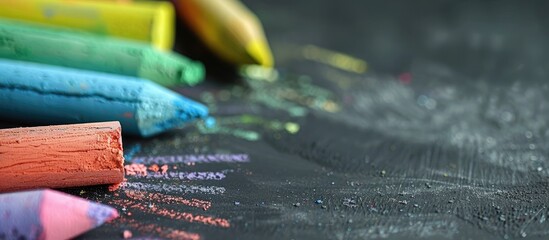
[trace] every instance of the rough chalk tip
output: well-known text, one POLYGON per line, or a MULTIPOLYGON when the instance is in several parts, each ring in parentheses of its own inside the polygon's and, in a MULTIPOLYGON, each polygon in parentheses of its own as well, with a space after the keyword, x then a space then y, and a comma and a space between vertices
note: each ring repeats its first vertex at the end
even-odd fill
POLYGON ((208 116, 209 112, 208 108, 204 105, 202 104, 189 99, 179 98, 181 99, 176 99, 174 104, 177 108, 181 114, 182 112, 181 117, 188 119, 203 118, 208 116))
POLYGON ((205 70, 204 66, 201 62, 193 61, 189 63, 192 67, 187 67, 182 69, 181 71, 181 75, 178 82, 192 86, 197 84, 201 82, 204 79, 205 75, 205 70))

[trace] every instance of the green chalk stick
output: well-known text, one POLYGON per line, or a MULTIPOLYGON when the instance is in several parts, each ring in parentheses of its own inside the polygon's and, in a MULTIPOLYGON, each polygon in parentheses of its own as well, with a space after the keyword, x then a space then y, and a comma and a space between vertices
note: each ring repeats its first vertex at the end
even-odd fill
POLYGON ((171 86, 179 84, 193 85, 201 81, 204 77, 204 69, 203 65, 178 54, 159 51, 145 44, 137 42, 73 31, 60 28, 44 27, 14 21, 0 20, 0 58, 4 58, 56 65, 81 69, 138 77, 148 79, 165 86, 171 86))

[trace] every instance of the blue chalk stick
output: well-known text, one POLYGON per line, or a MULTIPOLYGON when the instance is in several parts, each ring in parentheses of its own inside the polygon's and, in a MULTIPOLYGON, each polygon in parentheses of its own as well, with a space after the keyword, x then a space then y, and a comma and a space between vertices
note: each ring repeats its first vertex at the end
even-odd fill
POLYGON ((61 124, 104 121, 120 121, 123 133, 146 137, 154 135, 179 126, 194 119, 208 116, 208 110, 206 106, 186 98, 172 91, 150 81, 144 79, 40 64, 0 59, 0 119, 4 120, 24 122, 35 124, 61 124))

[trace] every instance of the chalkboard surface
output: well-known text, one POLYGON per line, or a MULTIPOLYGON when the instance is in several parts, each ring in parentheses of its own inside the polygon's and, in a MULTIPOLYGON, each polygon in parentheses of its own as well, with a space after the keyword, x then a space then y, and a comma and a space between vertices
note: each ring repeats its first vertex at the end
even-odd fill
POLYGON ((490 239, 513 238, 546 239, 549 235, 549 154, 549 86, 547 82, 549 67, 547 1, 302 1, 244 1, 262 19, 277 62, 278 76, 256 77, 252 74, 236 82, 223 83, 223 75, 196 87, 176 90, 209 106, 214 117, 148 140, 124 138, 128 180, 119 190, 108 191, 106 187, 67 189, 69 193, 116 207, 122 217, 84 235, 80 239, 119 239, 128 229, 136 238, 185 239, 451 239, 490 239))

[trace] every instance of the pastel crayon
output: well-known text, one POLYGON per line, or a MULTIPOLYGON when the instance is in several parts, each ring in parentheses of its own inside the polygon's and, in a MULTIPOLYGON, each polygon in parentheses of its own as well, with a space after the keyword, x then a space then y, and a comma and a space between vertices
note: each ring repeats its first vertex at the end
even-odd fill
POLYGON ((93 123, 20 128, 0 129, 0 192, 40 188, 57 188, 122 183, 124 176, 123 162, 124 163, 120 123, 116 122, 102 122, 100 123, 93 123))
POLYGON ((117 210, 111 207, 93 202, 57 191, 47 189, 45 190, 38 190, 0 194, 0 239, 21 239, 34 240, 36 239, 45 240, 70 239, 99 226, 119 216, 117 210))
POLYGON ((134 40, 150 44, 162 50, 169 50, 173 47, 174 39, 174 21, 175 15, 173 5, 168 2, 147 1, 123 4, 111 2, 103 2, 76 0, 0 0, 0 17, 15 19, 42 24, 48 26, 60 26, 101 35, 110 36, 134 40))
POLYGON ((35 124, 61 124, 106 121, 120 121, 125 134, 146 137, 160 133, 182 125, 197 118, 205 117, 208 113, 207 107, 147 80, 131 77, 59 67, 48 65, 0 59, 0 113, 0 119, 35 124))
POLYGON ((146 44, 121 39, 98 36, 93 34, 79 32, 58 28, 45 28, 10 20, 0 20, 0 58, 4 58, 56 65, 75 68, 137 77, 148 79, 165 86, 170 86, 180 84, 194 85, 202 80, 204 76, 204 68, 201 63, 195 62, 175 53, 162 52, 146 44))

